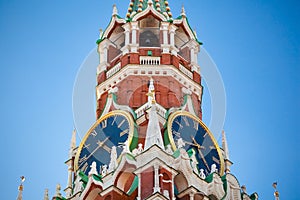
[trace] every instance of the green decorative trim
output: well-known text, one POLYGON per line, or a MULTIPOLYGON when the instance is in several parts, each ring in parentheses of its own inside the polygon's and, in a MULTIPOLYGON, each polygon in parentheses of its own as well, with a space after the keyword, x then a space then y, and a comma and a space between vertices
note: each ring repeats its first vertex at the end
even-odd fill
POLYGON ((227 194, 227 186, 228 188, 227 182, 226 175, 225 175, 221 177, 221 179, 223 183, 223 188, 225 192, 225 194, 221 200, 224 200, 226 198, 227 194))
POLYGON ((180 152, 178 148, 175 152, 174 150, 173 156, 174 158, 178 158, 180 156, 180 152))
POLYGON ((257 199, 256 196, 258 196, 257 193, 254 193, 250 195, 250 199, 252 200, 256 200, 257 199))
POLYGON ((62 197, 55 197, 55 200, 68 200, 66 198, 62 197))
POLYGON ((138 176, 135 176, 135 177, 131 186, 128 192, 126 193, 130 196, 138 187, 138 185, 139 181, 138 176))
POLYGON ((192 148, 187 151, 189 157, 193 156, 195 154, 195 150, 192 148))
MULTIPOLYGON (((165 132, 164 130, 164 146, 166 146, 170 144, 170 140, 168 134, 168 129, 167 128, 164 128, 165 132)), ((164 126, 166 127, 166 125, 164 126)))
POLYGON ((103 182, 102 180, 102 176, 101 175, 97 175, 93 174, 92 176, 94 180, 98 181, 103 182))
POLYGON ((210 174, 205 178, 205 180, 207 183, 211 183, 213 180, 213 174, 214 173, 210 174))
POLYGON ((130 144, 130 148, 129 146, 130 151, 133 151, 133 149, 137 148, 138 144, 138 139, 139 139, 138 135, 138 131, 137 126, 138 128, 137 124, 134 124, 134 132, 131 143, 130 144))
POLYGON ((99 38, 96 42, 97 45, 98 43, 98 45, 106 38, 99 38))
POLYGON ((132 161, 135 161, 135 157, 131 154, 127 153, 126 156, 126 158, 132 161))

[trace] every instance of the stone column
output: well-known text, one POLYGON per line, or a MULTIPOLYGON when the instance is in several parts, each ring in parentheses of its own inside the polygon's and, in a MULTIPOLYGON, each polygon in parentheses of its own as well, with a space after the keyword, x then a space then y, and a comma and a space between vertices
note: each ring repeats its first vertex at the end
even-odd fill
POLYGON ((154 192, 152 193, 160 192, 159 179, 159 166, 160 165, 156 164, 154 166, 154 192))
POLYGON ((138 177, 138 195, 137 200, 141 200, 141 175, 139 172, 138 177))
POLYGON ((136 53, 137 53, 137 46, 138 44, 137 39, 138 23, 139 22, 131 22, 132 34, 132 41, 131 52, 136 53))
POLYGON ((125 37, 125 44, 123 48, 121 49, 123 53, 124 56, 126 54, 130 52, 129 51, 130 35, 130 27, 129 23, 127 23, 123 25, 125 37))
POLYGON ((173 26, 170 26, 169 35, 170 33, 170 41, 171 51, 172 55, 173 55, 177 56, 177 52, 178 52, 177 48, 175 46, 175 33, 176 29, 177 29, 175 25, 171 25, 173 26))
POLYGON ((162 46, 163 53, 169 53, 169 48, 168 39, 169 41, 168 36, 169 38, 168 33, 169 22, 162 22, 160 30, 162 31, 163 35, 163 42, 161 46, 162 46))
POLYGON ((194 200, 194 195, 196 195, 192 192, 188 195, 190 196, 190 200, 194 200))

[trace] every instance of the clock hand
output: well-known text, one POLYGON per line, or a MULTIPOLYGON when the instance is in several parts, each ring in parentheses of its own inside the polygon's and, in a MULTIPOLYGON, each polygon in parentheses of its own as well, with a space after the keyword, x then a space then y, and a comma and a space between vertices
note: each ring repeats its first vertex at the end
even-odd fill
POLYGON ((203 154, 200 149, 203 148, 205 147, 203 147, 199 144, 197 142, 194 137, 191 136, 191 137, 193 141, 197 147, 197 149, 200 155, 202 160, 203 160, 204 163, 208 170, 209 168, 210 170, 210 168, 203 154))
MULTIPOLYGON (((98 149, 102 147, 107 140, 109 140, 110 137, 108 137, 103 141, 101 142, 99 139, 97 143, 99 145, 89 154, 90 155, 86 157, 85 160, 88 160, 98 149)), ((82 163, 78 166, 81 167, 83 163, 82 163)))

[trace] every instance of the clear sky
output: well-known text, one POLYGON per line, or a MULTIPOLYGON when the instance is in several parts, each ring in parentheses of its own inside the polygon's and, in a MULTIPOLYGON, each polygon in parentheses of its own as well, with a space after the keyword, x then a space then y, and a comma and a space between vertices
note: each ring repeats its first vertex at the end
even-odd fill
MULTIPOLYGON (((299 117, 300 107, 300 5, 299 1, 259 0, 232 1, 170 0, 170 6, 174 16, 178 16, 184 3, 190 24, 195 28, 200 39, 218 67, 225 85, 227 100, 227 111, 224 129, 227 133, 231 158, 234 163, 231 171, 239 180, 241 185, 246 185, 248 193, 258 192, 260 199, 273 199, 272 183, 277 180, 281 199, 297 200, 300 195, 299 187, 300 141, 299 117)), ((0 89, 1 93, 0 108, 1 137, 0 144, 2 181, 0 189, 2 199, 16 199, 20 175, 26 176, 23 196, 25 200, 43 199, 44 189, 48 187, 51 197, 55 192, 56 183, 61 183, 63 189, 67 184, 67 166, 63 163, 67 158, 72 131, 74 127, 72 107, 72 95, 75 78, 81 64, 90 51, 95 48, 100 28, 105 28, 109 22, 113 3, 117 4, 121 17, 125 15, 130 0, 114 0, 110 1, 98 0, 83 1, 33 0, 0 0, 0 89)), ((210 118, 209 96, 206 92, 204 99, 204 121, 210 118)))

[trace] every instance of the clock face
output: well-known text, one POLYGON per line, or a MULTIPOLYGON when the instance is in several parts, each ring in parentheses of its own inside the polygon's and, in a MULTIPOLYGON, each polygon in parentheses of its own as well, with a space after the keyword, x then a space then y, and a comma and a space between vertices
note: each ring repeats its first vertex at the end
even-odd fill
POLYGON ((173 150, 176 150, 176 146, 175 144, 180 137, 185 143, 184 149, 188 152, 194 152, 197 160, 197 164, 198 170, 203 169, 205 174, 207 175, 211 172, 211 168, 214 163, 217 168, 220 175, 224 174, 224 161, 222 157, 221 151, 217 143, 212 134, 209 130, 201 120, 195 116, 183 111, 179 111, 174 113, 169 117, 168 124, 168 134, 171 146, 172 146, 173 150))
POLYGON ((91 164, 95 161, 97 164, 97 169, 99 170, 101 166, 106 165, 108 166, 110 162, 110 155, 112 147, 114 146, 116 147, 118 156, 120 155, 123 150, 124 143, 128 140, 128 144, 130 144, 133 137, 134 128, 134 124, 131 115, 126 112, 122 111, 112 111, 99 119, 86 134, 80 145, 77 153, 75 159, 75 170, 80 170, 86 174, 90 171, 91 164))

